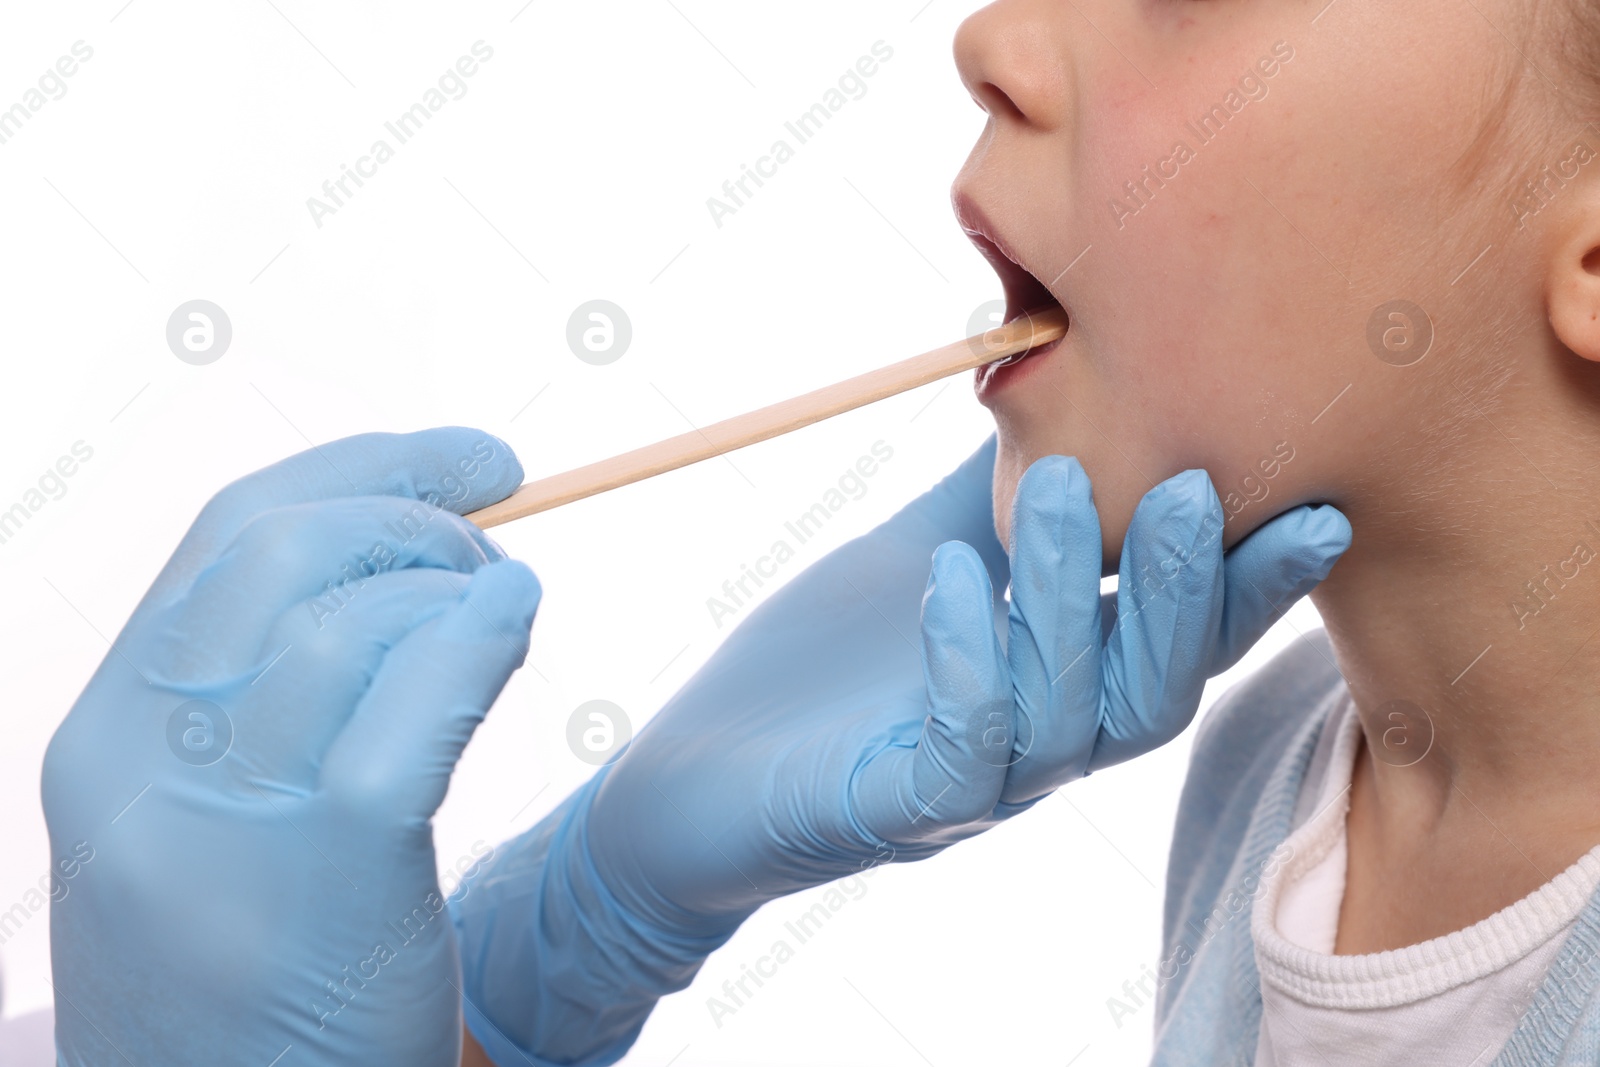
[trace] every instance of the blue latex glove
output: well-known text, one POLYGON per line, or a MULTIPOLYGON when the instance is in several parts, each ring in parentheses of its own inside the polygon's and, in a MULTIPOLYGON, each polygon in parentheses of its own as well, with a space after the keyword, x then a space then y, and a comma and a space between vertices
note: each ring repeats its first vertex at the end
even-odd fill
POLYGON ((469 898, 453 908, 462 939, 468 1026, 496 1064, 609 1064, 628 1049, 658 997, 687 985, 705 958, 764 902, 890 861, 921 859, 985 830, 1075 778, 1154 748, 1178 734, 1194 716, 1205 679, 1234 663, 1287 607, 1322 579, 1349 544, 1349 523, 1331 507, 1300 507, 1278 517, 1222 556, 1222 510, 1204 472, 1190 471, 1153 489, 1138 508, 1124 543, 1119 593, 1100 598, 1101 536, 1087 478, 1075 459, 1047 456, 1028 469, 1016 496, 1009 560, 994 536, 990 501, 994 438, 954 473, 877 529, 823 557, 755 610, 617 758, 528 834, 500 848, 469 898), (1010 580, 1011 604, 994 597, 1010 580))
POLYGON ((58 1056, 63 1065, 270 1064, 457 1064, 461 1048, 459 961, 437 879, 430 823, 462 747, 523 657, 540 591, 533 574, 456 514, 500 500, 521 481, 521 467, 502 441, 481 432, 451 427, 408 435, 366 434, 302 453, 232 484, 206 505, 51 741, 43 771, 43 796, 54 859, 70 890, 51 913, 58 1056))

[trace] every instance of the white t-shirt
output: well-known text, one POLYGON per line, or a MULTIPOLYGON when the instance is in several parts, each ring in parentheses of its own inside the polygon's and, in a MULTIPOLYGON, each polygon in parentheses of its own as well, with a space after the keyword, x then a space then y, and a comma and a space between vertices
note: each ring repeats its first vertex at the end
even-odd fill
POLYGON ((1530 895, 1466 929, 1401 949, 1362 955, 1332 955, 1346 873, 1348 796, 1362 726, 1347 693, 1321 736, 1299 796, 1288 846, 1293 853, 1264 883, 1252 915, 1252 934, 1264 1008, 1254 1067, 1405 1064, 1409 1067, 1482 1067, 1492 1061, 1510 1037, 1579 913, 1600 882, 1600 845, 1530 895))

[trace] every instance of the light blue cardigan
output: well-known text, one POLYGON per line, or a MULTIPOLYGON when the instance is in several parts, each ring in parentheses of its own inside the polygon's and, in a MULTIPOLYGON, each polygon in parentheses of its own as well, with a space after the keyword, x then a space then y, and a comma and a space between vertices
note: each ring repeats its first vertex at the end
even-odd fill
MULTIPOLYGON (((1344 688, 1325 631, 1317 630, 1291 646, 1216 702, 1199 726, 1176 821, 1167 877, 1162 961, 1158 973, 1154 1067, 1249 1067, 1255 1058, 1262 1008, 1251 930, 1251 910, 1262 870, 1285 858, 1279 848, 1291 832, 1297 796, 1319 736, 1344 688)), ((1600 895, 1590 900, 1509 1042, 1489 1067, 1600 1065, 1600 895)))

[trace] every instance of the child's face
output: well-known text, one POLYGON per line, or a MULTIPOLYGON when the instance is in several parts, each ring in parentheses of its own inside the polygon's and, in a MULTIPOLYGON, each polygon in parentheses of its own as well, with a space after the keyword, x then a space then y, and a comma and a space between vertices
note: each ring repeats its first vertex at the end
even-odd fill
MULTIPOLYGON (((1342 0, 1000 0, 967 19, 954 43, 962 81, 991 117, 952 191, 965 225, 994 235, 1071 315, 1070 332, 1052 351, 1023 361, 978 389, 999 427, 994 502, 1003 544, 1016 482, 1031 461, 1053 452, 1079 456, 1091 478, 1104 530, 1106 570, 1114 569, 1135 503, 1156 483, 1190 467, 1206 468, 1225 507, 1227 545, 1292 505, 1320 499, 1350 509, 1422 453, 1440 452, 1431 416, 1453 388, 1442 367, 1460 374, 1484 322, 1536 317, 1535 229, 1519 228, 1513 181, 1483 175, 1468 189, 1461 178, 1489 105, 1513 71, 1520 0, 1411 0, 1401 5, 1342 0), (1375 308, 1398 299, 1424 307, 1437 333, 1423 361, 1404 368, 1407 319, 1382 316, 1376 350, 1368 339, 1375 308)), ((1499 165, 1522 179, 1564 158, 1583 126, 1549 132, 1549 147, 1499 165)), ((1023 280, 1018 303, 1036 303, 1038 286, 1023 280)))

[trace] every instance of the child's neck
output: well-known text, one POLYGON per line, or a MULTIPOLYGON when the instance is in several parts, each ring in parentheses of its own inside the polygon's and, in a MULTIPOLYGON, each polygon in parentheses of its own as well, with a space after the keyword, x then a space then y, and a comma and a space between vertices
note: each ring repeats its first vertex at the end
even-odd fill
MULTIPOLYGON (((1482 472, 1481 499, 1463 507, 1462 521, 1452 523, 1443 509, 1402 521, 1353 515, 1353 546, 1314 596, 1362 720, 1364 739, 1351 788, 1347 885, 1336 951, 1353 954, 1400 947, 1464 928, 1527 895, 1600 843, 1600 548, 1600 489, 1556 493, 1512 451, 1503 468, 1482 472), (1418 527, 1435 524, 1440 532, 1429 538, 1418 527)), ((1585 477, 1565 469, 1556 475, 1577 482, 1585 477)))

